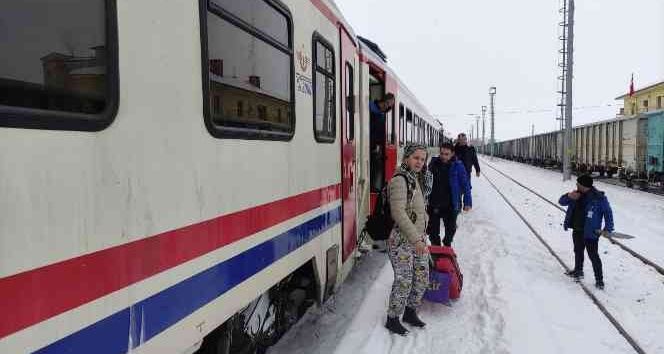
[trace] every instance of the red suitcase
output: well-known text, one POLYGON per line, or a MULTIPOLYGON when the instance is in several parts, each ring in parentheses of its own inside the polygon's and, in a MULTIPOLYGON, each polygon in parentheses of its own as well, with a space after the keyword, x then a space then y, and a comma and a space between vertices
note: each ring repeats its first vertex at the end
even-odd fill
POLYGON ((459 299, 463 284, 463 275, 458 264, 456 255, 452 247, 442 246, 429 246, 429 251, 434 264, 434 268, 438 271, 450 274, 451 279, 449 289, 451 299, 459 299))

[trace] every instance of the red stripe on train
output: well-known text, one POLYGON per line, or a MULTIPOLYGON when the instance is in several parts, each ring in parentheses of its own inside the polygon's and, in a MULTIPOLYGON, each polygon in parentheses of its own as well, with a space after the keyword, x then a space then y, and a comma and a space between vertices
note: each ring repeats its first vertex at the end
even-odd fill
POLYGON ((340 22, 336 15, 334 13, 322 0, 311 0, 311 3, 330 21, 335 25, 339 22, 340 22))
POLYGON ((95 252, 0 279, 0 312, 4 318, 0 323, 0 339, 8 335, 65 312, 210 252, 336 200, 340 199, 340 185, 337 184, 240 211, 132 242, 95 252))

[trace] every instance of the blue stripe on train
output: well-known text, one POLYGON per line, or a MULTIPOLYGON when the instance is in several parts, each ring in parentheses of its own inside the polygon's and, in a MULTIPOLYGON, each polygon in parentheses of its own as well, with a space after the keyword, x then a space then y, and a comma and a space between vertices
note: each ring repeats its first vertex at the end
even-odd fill
POLYGON ((328 230, 341 221, 341 208, 339 207, 314 218, 248 250, 216 265, 137 303, 74 333, 35 352, 36 353, 82 353, 109 354, 124 353, 155 336, 244 281, 328 230))

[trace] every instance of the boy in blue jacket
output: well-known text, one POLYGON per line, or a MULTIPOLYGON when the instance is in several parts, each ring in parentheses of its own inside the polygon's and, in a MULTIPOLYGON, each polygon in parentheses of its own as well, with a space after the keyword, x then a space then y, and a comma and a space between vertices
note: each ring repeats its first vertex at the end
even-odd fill
POLYGON ((572 229, 575 258, 575 265, 573 270, 565 273, 569 276, 578 279, 583 277, 584 248, 586 250, 592 263, 597 288, 604 289, 602 265, 598 252, 598 242, 601 234, 606 235, 614 230, 612 210, 605 194, 593 187, 593 179, 588 175, 583 175, 577 178, 577 190, 562 195, 559 200, 559 204, 567 207, 564 225, 564 230, 572 229), (602 220, 604 220, 604 226, 602 229, 602 220))
POLYGON ((433 184, 428 204, 427 211, 429 215, 428 233, 430 240, 433 245, 441 245, 440 232, 440 221, 443 220, 445 235, 443 241, 444 246, 451 246, 457 227, 456 222, 457 216, 461 209, 468 211, 472 209, 471 189, 468 177, 463 163, 454 157, 454 145, 446 143, 441 146, 439 157, 433 157, 429 165, 429 170, 433 176, 433 184))

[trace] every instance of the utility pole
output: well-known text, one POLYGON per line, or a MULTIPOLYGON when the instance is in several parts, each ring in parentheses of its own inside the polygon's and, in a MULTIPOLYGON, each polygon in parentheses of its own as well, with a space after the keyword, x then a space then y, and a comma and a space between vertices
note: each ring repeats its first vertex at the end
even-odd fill
POLYGON ((485 116, 487 108, 487 106, 482 106, 482 136, 482 154, 484 154, 486 153, 485 148, 486 143, 485 138, 485 116))
POLYGON ((575 4, 574 0, 569 0, 567 26, 567 70, 566 85, 565 122, 565 126, 563 142, 563 180, 566 181, 571 179, 571 168, 572 134, 573 88, 572 82, 573 78, 573 49, 574 27, 574 20, 575 4))
POLYGON ((490 142, 491 146, 490 149, 492 159, 495 153, 495 101, 496 87, 492 86, 489 90, 490 100, 490 108, 491 126, 491 130, 490 135, 491 133, 490 142))
POLYGON ((480 134, 479 133, 479 122, 480 116, 478 115, 476 115, 476 122, 475 126, 476 130, 475 139, 475 144, 476 146, 479 139, 480 134))

